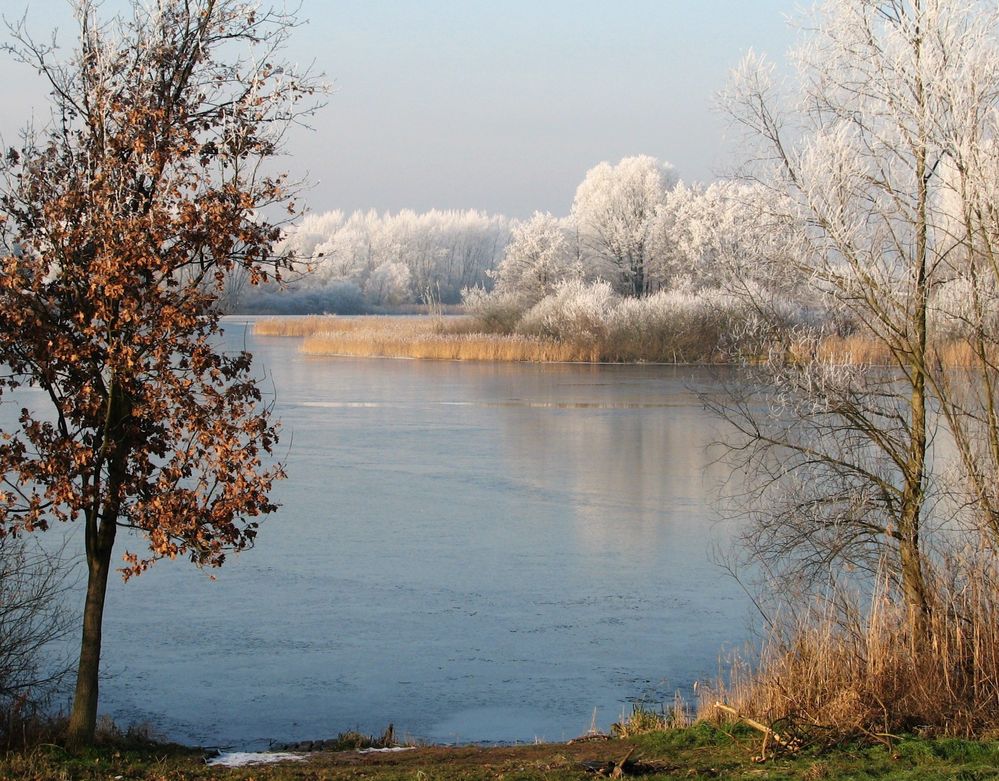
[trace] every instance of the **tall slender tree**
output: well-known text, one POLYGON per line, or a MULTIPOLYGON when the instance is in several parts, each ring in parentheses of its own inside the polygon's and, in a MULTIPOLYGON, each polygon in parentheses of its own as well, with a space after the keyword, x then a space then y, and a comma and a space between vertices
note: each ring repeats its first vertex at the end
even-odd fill
POLYGON ((820 329, 781 329, 779 313, 770 319, 783 349, 775 350, 759 384, 727 412, 746 436, 739 452, 763 471, 758 485, 765 496, 752 540, 756 554, 791 569, 825 571, 836 562, 888 564, 908 607, 914 638, 921 636, 933 607, 925 529, 931 505, 950 490, 940 459, 932 459, 934 437, 958 443, 966 481, 985 517, 994 518, 995 492, 990 484, 999 460, 999 449, 975 445, 981 430, 998 443, 995 409, 995 326, 985 330, 985 308, 999 279, 989 255, 997 224, 986 184, 995 168, 996 110, 999 106, 996 6, 976 0, 838 0, 821 4, 805 44, 796 55, 798 95, 784 93, 767 61, 751 55, 739 70, 727 98, 729 108, 760 146, 748 173, 764 187, 759 220, 782 224, 794 241, 773 258, 777 271, 808 285, 816 303, 878 344, 890 361, 889 371, 859 365, 822 347, 820 329), (965 315, 978 370, 975 383, 942 356, 943 341, 931 333, 945 284, 967 280, 973 305, 965 315))

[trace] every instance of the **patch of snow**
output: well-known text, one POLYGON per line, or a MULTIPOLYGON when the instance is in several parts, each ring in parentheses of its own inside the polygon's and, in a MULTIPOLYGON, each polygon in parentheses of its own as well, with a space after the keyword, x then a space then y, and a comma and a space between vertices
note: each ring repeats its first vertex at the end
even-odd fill
POLYGON ((375 753, 380 753, 399 752, 413 750, 417 747, 413 746, 405 746, 403 747, 371 748, 358 749, 358 753, 362 754, 375 753))
POLYGON ((263 764, 268 764, 285 761, 297 761, 305 759, 304 755, 276 752, 226 752, 206 762, 211 766, 240 767, 263 764))

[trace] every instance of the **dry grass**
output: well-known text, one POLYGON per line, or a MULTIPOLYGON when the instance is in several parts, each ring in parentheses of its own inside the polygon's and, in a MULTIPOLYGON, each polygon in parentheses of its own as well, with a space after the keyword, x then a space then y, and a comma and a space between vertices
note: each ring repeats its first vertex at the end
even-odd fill
MULTIPOLYGON (((392 357, 420 359, 541 362, 595 362, 726 363, 732 358, 716 348, 723 336, 708 327, 696 330, 659 330, 629 331, 625 328, 616 334, 573 339, 505 333, 485 333, 474 318, 459 316, 351 316, 319 315, 262 319, 254 324, 255 335, 304 338, 303 353, 360 357, 392 357)), ((828 336, 816 343, 804 342, 791 349, 792 357, 801 360, 813 355, 830 364, 892 366, 892 356, 882 341, 856 333, 846 337, 828 336)), ((978 362, 968 342, 953 340, 932 345, 931 359, 948 368, 969 368, 978 362)))
POLYGON ((999 562, 984 555, 980 559, 952 561, 940 571, 965 573, 960 579, 937 580, 928 636, 924 641, 911 635, 903 602, 892 587, 880 588, 865 610, 846 597, 820 603, 772 633, 764 646, 760 662, 753 667, 737 660, 729 668, 725 681, 709 692, 702 690, 701 717, 719 719, 713 703, 720 700, 745 715, 809 735, 813 739, 838 740, 857 736, 885 740, 904 732, 958 736, 994 736, 999 730, 999 562))
MULTIPOLYGON (((361 318, 324 315, 311 315, 299 317, 280 317, 257 320, 253 326, 254 334, 260 336, 291 337, 304 337, 327 331, 338 331, 355 330, 362 327, 363 322, 361 318)), ((383 320, 387 318, 364 318, 368 320, 383 320)))
POLYGON ((540 362, 600 361, 599 352, 591 345, 575 345, 529 336, 475 333, 470 319, 458 317, 353 317, 315 316, 298 318, 280 318, 258 321, 254 327, 255 334, 269 336, 304 336, 302 351, 308 354, 362 357, 389 357, 446 360, 517 361, 540 362))
POLYGON ((510 335, 432 333, 403 335, 386 332, 360 331, 356 332, 322 333, 306 337, 301 350, 307 354, 370 357, 398 357, 415 359, 541 362, 597 361, 601 358, 595 350, 533 337, 510 335))
MULTIPOLYGON (((841 365, 868 366, 892 366, 896 363, 884 341, 861 334, 854 334, 846 337, 827 336, 816 342, 806 341, 792 347, 790 352, 793 359, 800 360, 816 357, 826 363, 841 365)), ((951 368, 970 368, 978 365, 979 359, 968 342, 958 339, 930 343, 929 356, 931 364, 951 368)), ((999 355, 990 355, 989 358, 994 364, 999 355)))
POLYGON ((634 362, 642 361, 675 362, 684 358, 673 349, 665 349, 654 339, 643 344, 616 344, 602 338, 583 338, 576 340, 560 340, 548 337, 518 334, 482 333, 471 318, 464 317, 388 316, 349 317, 327 316, 308 316, 295 318, 275 318, 257 321, 253 332, 260 336, 303 337, 302 351, 309 354, 361 357, 389 357, 423 359, 531 362, 634 362))
POLYGON ((654 707, 639 703, 633 704, 631 714, 623 714, 619 721, 611 725, 611 735, 620 738, 627 738, 650 733, 676 729, 682 729, 690 727, 693 723, 690 712, 681 695, 677 692, 671 705, 668 709, 664 706, 654 707))
MULTIPOLYGON (((945 367, 956 368, 980 368, 980 359, 971 343, 965 340, 953 340, 934 346, 932 357, 933 361, 945 367)), ((994 345, 988 345, 986 349, 986 358, 992 368, 999 365, 999 352, 994 345)))
POLYGON ((891 361, 891 354, 882 341, 860 335, 851 335, 846 337, 828 336, 822 339, 817 346, 817 357, 828 363, 852 365, 888 365, 891 361))

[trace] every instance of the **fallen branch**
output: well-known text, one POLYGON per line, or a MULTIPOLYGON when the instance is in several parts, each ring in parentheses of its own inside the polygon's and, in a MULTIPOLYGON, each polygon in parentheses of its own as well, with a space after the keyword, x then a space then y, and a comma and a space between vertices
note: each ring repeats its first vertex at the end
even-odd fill
POLYGON ((735 709, 720 702, 715 702, 714 708, 733 716, 736 720, 741 721, 764 735, 762 754, 758 761, 765 761, 767 744, 772 740, 786 751, 795 752, 800 748, 800 742, 796 739, 787 737, 778 733, 770 727, 740 713, 735 709))
POLYGON ((629 766, 629 760, 638 747, 632 747, 622 759, 618 761, 613 760, 584 762, 582 764, 587 771, 597 775, 615 779, 625 778, 635 766, 632 762, 629 766))
POLYGON ((624 777, 625 773, 625 765, 636 749, 635 747, 632 747, 620 761, 616 763, 610 775, 610 777, 615 779, 624 777))

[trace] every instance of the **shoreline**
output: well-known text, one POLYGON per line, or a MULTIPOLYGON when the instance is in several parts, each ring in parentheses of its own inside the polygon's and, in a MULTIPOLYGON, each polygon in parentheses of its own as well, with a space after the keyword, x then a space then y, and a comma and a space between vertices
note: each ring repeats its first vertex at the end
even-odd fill
POLYGON ((299 351, 307 355, 322 357, 382 358, 507 363, 606 365, 707 366, 735 366, 731 358, 715 350, 687 350, 667 349, 658 341, 613 343, 601 337, 592 336, 570 341, 529 334, 487 332, 478 327, 473 318, 466 316, 449 316, 445 318, 424 315, 408 316, 365 315, 361 316, 311 315, 288 318, 284 317, 254 319, 251 324, 254 336, 261 338, 297 338, 301 340, 299 351))
POLYGON ((319 751, 303 756, 246 754, 212 765, 202 749, 176 745, 107 745, 72 756, 55 745, 42 745, 28 751, 0 754, 0 778, 63 781, 67 779, 128 779, 134 781, 206 781, 211 778, 238 781, 345 781, 362 778, 374 781, 409 779, 444 781, 486 780, 553 781, 639 777, 653 780, 707 778, 750 780, 771 777, 794 781, 855 778, 918 781, 945 778, 994 778, 999 760, 999 742, 896 736, 885 744, 850 742, 828 747, 805 747, 789 752, 761 744, 760 735, 742 724, 714 725, 703 721, 687 727, 645 732, 630 737, 493 747, 470 745, 446 746, 415 746, 402 751, 319 751))

